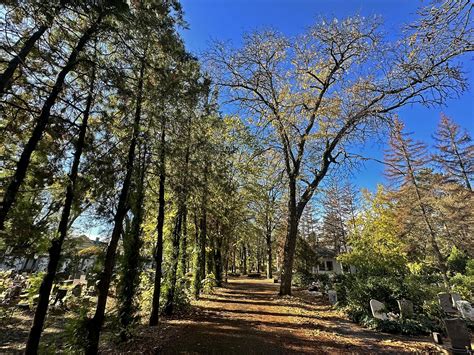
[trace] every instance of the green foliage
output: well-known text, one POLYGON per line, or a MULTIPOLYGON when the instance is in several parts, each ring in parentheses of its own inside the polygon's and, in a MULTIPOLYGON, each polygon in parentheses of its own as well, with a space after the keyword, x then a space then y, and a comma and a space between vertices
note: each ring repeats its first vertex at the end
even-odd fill
POLYGON ((453 291, 460 294, 462 298, 471 302, 474 302, 474 274, 466 275, 461 274, 457 273, 452 277, 450 279, 450 283, 453 291))
POLYGON ((65 346, 67 350, 73 353, 83 353, 87 339, 87 325, 90 320, 88 317, 88 311, 91 306, 90 302, 85 302, 74 311, 74 316, 67 321, 65 328, 65 336, 66 342, 65 346))
POLYGON ((214 288, 217 287, 217 282, 214 273, 210 273, 208 274, 207 274, 205 279, 203 280, 202 281, 202 292, 206 294, 213 294, 214 292, 214 288))
POLYGON ((394 207, 383 187, 379 185, 375 194, 365 193, 365 204, 361 213, 355 220, 356 228, 352 232, 349 238, 350 252, 341 255, 338 259, 342 263, 355 266, 358 274, 385 276, 391 274, 398 275, 407 273, 407 260, 405 251, 406 247, 399 237, 399 227, 397 223, 394 207))
POLYGON ((0 299, 2 299, 2 295, 13 285, 13 282, 11 277, 11 273, 8 271, 0 271, 0 299))
POLYGON ((41 286, 42 281, 45 274, 44 272, 37 272, 39 273, 29 275, 27 282, 28 285, 27 290, 28 298, 28 302, 31 310, 34 308, 35 301, 38 296, 40 286, 41 286))
POLYGON ((365 317, 361 323, 368 328, 376 330, 383 332, 399 334, 410 335, 429 334, 432 328, 432 324, 429 320, 423 319, 419 320, 409 319, 387 320, 381 320, 369 317, 365 317))
POLYGON ((189 280, 184 277, 182 278, 178 278, 176 281, 174 296, 174 301, 173 306, 174 312, 186 311, 190 307, 191 301, 191 297, 189 285, 189 280))
POLYGON ((451 250, 450 254, 447 259, 447 264, 449 271, 456 273, 460 273, 462 274, 466 272, 467 261, 469 260, 468 256, 463 252, 460 250, 455 246, 453 246, 451 250))
POLYGON ((323 288, 327 286, 330 287, 332 284, 331 280, 328 274, 313 274, 308 271, 302 268, 293 274, 293 282, 295 286, 303 287, 307 287, 314 282, 320 282, 323 288))
POLYGON ((351 251, 339 257, 342 262, 356 266, 356 273, 341 275, 335 280, 335 287, 338 292, 339 304, 352 320, 369 327, 383 331, 406 334, 414 334, 425 333, 436 327, 439 322, 439 309, 430 301, 436 299, 436 295, 441 289, 436 285, 440 280, 439 275, 433 272, 420 263, 409 263, 405 250, 405 246, 398 236, 398 227, 392 203, 388 199, 387 195, 380 186, 375 195, 367 194, 365 208, 356 220, 356 229, 350 237, 351 251), (369 302, 371 298, 384 302, 387 312, 399 313, 397 299, 407 299, 413 302, 417 320, 406 319, 394 321, 380 321, 372 317, 369 302))
MULTIPOLYGON (((138 292, 138 303, 140 306, 140 311, 147 315, 149 311, 152 303, 154 280, 154 273, 148 270, 141 273, 140 278, 140 288, 138 292)), ((191 300, 190 287, 190 283, 189 278, 185 277, 182 279, 178 277, 175 288, 174 303, 174 311, 178 312, 183 311, 189 308, 191 300)), ((160 299, 160 312, 163 310, 166 302, 167 291, 169 286, 166 278, 163 278, 160 299)))

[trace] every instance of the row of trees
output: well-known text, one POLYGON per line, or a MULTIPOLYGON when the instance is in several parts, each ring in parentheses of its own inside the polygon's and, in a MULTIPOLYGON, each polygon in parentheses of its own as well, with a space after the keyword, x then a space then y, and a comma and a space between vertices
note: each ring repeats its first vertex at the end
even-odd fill
POLYGON ((402 37, 395 41, 388 41, 382 33, 380 20, 376 18, 353 17, 342 20, 320 21, 298 36, 290 38, 272 30, 256 32, 246 35, 241 48, 235 49, 221 43, 216 44, 207 59, 227 100, 238 105, 252 120, 249 124, 261 135, 263 144, 277 153, 284 168, 287 193, 287 229, 284 246, 280 295, 291 294, 292 276, 299 224, 305 208, 333 167, 343 163, 349 164, 358 158, 350 152, 356 143, 364 142, 386 124, 392 122, 395 111, 408 104, 440 105, 453 96, 460 95, 466 87, 466 80, 456 59, 463 54, 473 50, 472 29, 470 25, 470 13, 473 5, 468 1, 437 2, 420 10, 418 20, 404 28, 402 37))
POLYGON ((257 176, 252 170, 250 158, 257 147, 247 130, 235 117, 221 117, 217 107, 217 93, 194 57, 187 53, 176 29, 184 25, 181 7, 177 1, 71 1, 44 2, 31 0, 9 2, 2 5, 2 23, 1 104, 2 200, 0 218, 3 251, 29 253, 48 252, 49 262, 39 292, 39 297, 25 353, 37 353, 52 290, 64 250, 64 242, 75 231, 92 225, 107 232, 108 245, 102 256, 97 286, 97 302, 85 323, 87 338, 83 344, 89 354, 97 352, 111 287, 117 285, 117 305, 123 341, 130 336, 130 330, 143 313, 138 304, 143 269, 154 267, 150 308, 147 312, 149 326, 157 325, 160 312, 172 314, 183 278, 192 270, 192 293, 198 297, 208 274, 220 284, 233 254, 244 244, 242 236, 250 229, 259 234, 249 214, 249 201, 262 192, 246 186, 250 180, 242 175, 257 176))
MULTIPOLYGON (((466 82, 456 58, 473 49, 469 1, 448 1, 420 11, 419 20, 405 29, 404 37, 396 42, 384 40, 379 19, 355 17, 340 21, 321 21, 297 38, 287 38, 274 31, 256 32, 245 37, 243 48, 236 50, 217 43, 206 58, 209 74, 205 74, 196 58, 188 53, 176 30, 185 25, 178 1, 63 0, 47 3, 37 0, 20 0, 2 3, 0 85, 1 173, 3 199, 0 210, 1 249, 34 253, 49 252, 49 264, 41 286, 26 352, 36 354, 66 238, 76 229, 94 226, 106 231, 108 244, 101 258, 96 304, 85 323, 87 353, 97 353, 111 288, 116 286, 121 339, 126 339, 143 312, 137 299, 143 288, 143 270, 153 267, 148 325, 157 326, 160 312, 172 314, 183 287, 197 298, 209 280, 219 286, 229 272, 263 271, 271 278, 275 265, 282 265, 280 295, 290 294, 298 235, 312 224, 306 207, 315 194, 322 190, 326 176, 358 159, 351 151, 355 143, 363 143, 392 121, 395 110, 408 104, 438 105, 465 90, 466 82), (221 98, 230 100, 242 116, 249 114, 252 120, 220 114, 218 104, 221 98)), ((424 221, 439 269, 443 272, 445 256, 439 242, 449 233, 468 238, 467 224, 456 226, 450 208, 433 209, 428 203, 441 193, 458 202, 459 182, 443 183, 427 197, 423 184, 433 185, 439 175, 426 169, 415 145, 404 137, 397 122, 392 136, 393 154, 388 160, 391 176, 404 178, 401 190, 419 207, 416 218, 424 221), (435 211, 447 218, 433 222, 435 211)), ((356 202, 352 188, 328 184, 323 240, 339 251, 347 251, 349 222, 356 231, 356 202)), ((439 134, 439 159, 449 177, 462 180, 471 190, 472 148, 462 149, 468 138, 459 138, 455 126, 446 119, 439 134)))

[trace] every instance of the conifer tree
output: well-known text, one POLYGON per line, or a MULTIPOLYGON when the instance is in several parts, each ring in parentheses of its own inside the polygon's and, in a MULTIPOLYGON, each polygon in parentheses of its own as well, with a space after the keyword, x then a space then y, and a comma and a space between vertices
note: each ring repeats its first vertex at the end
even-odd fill
POLYGON ((447 116, 442 114, 435 137, 437 153, 434 156, 435 161, 439 164, 445 173, 451 178, 464 184, 466 188, 473 192, 471 182, 474 175, 474 144, 472 144, 472 140, 467 131, 461 131, 461 128, 447 116))
POLYGON ((441 251, 439 236, 434 223, 430 214, 430 207, 427 203, 426 194, 420 182, 420 175, 426 167, 429 159, 426 145, 420 142, 414 141, 408 134, 403 132, 403 124, 400 120, 395 120, 393 129, 390 136, 390 151, 386 154, 387 172, 387 176, 395 182, 400 184, 400 189, 414 194, 416 206, 419 211, 429 237, 429 242, 439 269, 442 275, 446 288, 449 288, 446 261, 441 251))

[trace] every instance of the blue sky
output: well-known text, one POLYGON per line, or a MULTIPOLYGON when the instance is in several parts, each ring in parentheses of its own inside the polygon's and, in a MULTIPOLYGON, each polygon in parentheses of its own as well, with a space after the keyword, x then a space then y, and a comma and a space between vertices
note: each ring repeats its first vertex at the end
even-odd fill
MULTIPOLYGON (((239 46, 243 32, 268 27, 272 27, 288 35, 298 34, 321 16, 342 18, 356 14, 367 16, 376 14, 382 16, 386 33, 395 38, 402 24, 409 22, 416 16, 416 9, 428 1, 406 0, 181 0, 190 29, 182 33, 188 49, 198 56, 209 47, 211 40, 231 40, 234 45, 239 46)), ((441 112, 445 113, 473 134, 474 130, 474 92, 472 88, 459 99, 449 101, 445 107, 428 109, 420 106, 406 107, 399 111, 400 117, 405 121, 407 130, 413 132, 416 138, 430 144, 432 141, 431 136, 435 130, 441 112)), ((365 168, 358 172, 354 181, 358 186, 373 189, 377 182, 383 182, 383 165, 375 163, 366 163, 365 168)), ((365 151, 367 156, 382 159, 384 146, 368 143, 365 151)), ((463 59, 465 69, 468 73, 470 87, 474 85, 473 59, 471 55, 463 59)))

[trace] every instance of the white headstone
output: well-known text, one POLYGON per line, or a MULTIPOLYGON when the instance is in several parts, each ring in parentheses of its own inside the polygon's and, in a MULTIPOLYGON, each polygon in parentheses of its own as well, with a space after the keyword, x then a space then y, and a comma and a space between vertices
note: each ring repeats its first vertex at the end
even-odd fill
POLYGON ((382 320, 387 320, 388 318, 386 313, 385 312, 385 305, 381 302, 378 301, 374 299, 371 299, 370 301, 370 305, 373 317, 382 320))
POLYGON ((463 318, 468 319, 472 321, 474 321, 474 309, 468 301, 462 300, 460 300, 456 302, 456 306, 463 318))

